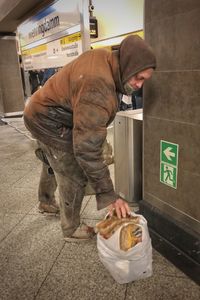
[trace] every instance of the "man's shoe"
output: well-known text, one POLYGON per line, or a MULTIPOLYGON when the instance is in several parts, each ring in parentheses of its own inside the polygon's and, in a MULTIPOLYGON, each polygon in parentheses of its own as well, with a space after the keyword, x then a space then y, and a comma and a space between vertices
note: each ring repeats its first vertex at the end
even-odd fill
POLYGON ((50 203, 40 202, 40 203, 38 208, 40 213, 56 214, 58 214, 60 210, 58 204, 57 205, 56 201, 54 201, 50 203))
POLYGON ((85 241, 93 239, 96 234, 93 227, 87 225, 83 223, 79 225, 79 226, 76 230, 72 235, 73 236, 68 237, 64 237, 64 240, 68 242, 78 242, 85 241))

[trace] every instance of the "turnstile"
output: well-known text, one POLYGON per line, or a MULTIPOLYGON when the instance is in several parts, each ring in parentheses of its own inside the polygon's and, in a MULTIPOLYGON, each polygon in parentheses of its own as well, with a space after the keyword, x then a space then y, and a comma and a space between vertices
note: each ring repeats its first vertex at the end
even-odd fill
POLYGON ((118 194, 129 202, 137 202, 142 199, 142 131, 143 109, 132 110, 122 111, 118 112, 115 118, 114 123, 114 145, 115 177, 115 189, 118 194))

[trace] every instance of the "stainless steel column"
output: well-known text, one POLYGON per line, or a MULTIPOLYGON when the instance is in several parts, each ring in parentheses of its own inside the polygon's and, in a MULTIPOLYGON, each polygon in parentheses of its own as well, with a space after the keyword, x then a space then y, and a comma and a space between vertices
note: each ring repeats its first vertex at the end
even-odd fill
POLYGON ((138 109, 136 110, 130 110, 118 112, 115 119, 114 124, 114 149, 115 171, 115 188, 117 193, 123 198, 124 198, 129 202, 137 202, 142 199, 142 120, 143 118, 142 109, 138 109))

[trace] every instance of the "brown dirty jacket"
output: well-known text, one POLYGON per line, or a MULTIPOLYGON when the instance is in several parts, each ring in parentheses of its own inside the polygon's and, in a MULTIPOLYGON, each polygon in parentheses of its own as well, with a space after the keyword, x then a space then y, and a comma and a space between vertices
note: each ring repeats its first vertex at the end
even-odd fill
POLYGON ((24 121, 26 126, 34 137, 45 144, 63 151, 70 151, 74 153, 77 161, 85 173, 91 185, 96 192, 97 208, 101 209, 107 206, 120 197, 115 193, 108 168, 103 161, 102 152, 102 145, 106 138, 108 125, 113 121, 119 106, 117 92, 124 93, 123 84, 133 75, 140 71, 150 67, 155 67, 155 58, 150 48, 145 44, 143 40, 135 36, 130 36, 122 42, 118 51, 113 52, 103 49, 90 50, 82 54, 76 59, 62 68, 61 70, 49 79, 41 89, 34 93, 26 105, 24 112, 24 121), (144 54, 147 53, 146 57, 140 58, 141 52, 143 48, 144 54))

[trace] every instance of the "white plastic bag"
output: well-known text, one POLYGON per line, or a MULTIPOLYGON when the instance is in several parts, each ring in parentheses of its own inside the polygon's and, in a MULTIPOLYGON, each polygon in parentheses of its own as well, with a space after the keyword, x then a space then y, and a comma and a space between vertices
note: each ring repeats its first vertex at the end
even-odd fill
POLYGON ((152 247, 146 220, 143 216, 138 214, 132 213, 132 216, 138 216, 140 220, 139 223, 142 229, 142 242, 140 242, 133 247, 126 251, 121 250, 120 247, 119 240, 121 228, 127 224, 123 224, 109 239, 104 239, 98 232, 97 237, 97 245, 98 253, 100 260, 113 277, 118 283, 122 284, 141 279, 146 278, 152 275, 152 247))

